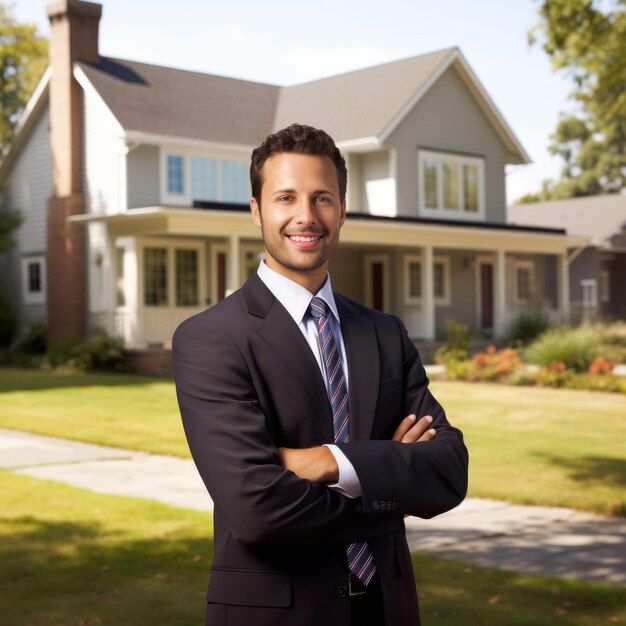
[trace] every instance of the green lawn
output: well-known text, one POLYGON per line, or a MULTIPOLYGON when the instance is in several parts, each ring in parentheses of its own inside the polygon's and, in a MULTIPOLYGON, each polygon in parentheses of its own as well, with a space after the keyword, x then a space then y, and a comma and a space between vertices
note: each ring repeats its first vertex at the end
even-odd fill
POLYGON ((626 515, 626 401, 621 394, 466 383, 438 382, 432 384, 433 391, 445 408, 450 419, 463 430, 470 455, 470 495, 510 500, 520 503, 570 507, 604 513, 626 515))
POLYGON ((0 427, 22 430, 30 432, 167 455, 189 456, 176 400, 174 386, 171 381, 123 374, 70 374, 2 368, 0 372, 0 427))
MULTIPOLYGON (((203 622, 204 595, 212 551, 210 514, 168 507, 143 500, 101 495, 50 481, 44 481, 4 471, 0 473, 0 577, 0 623, 24 626, 101 626, 108 623, 118 626, 197 626, 203 622)), ((626 596, 623 588, 606 585, 591 585, 548 578, 520 576, 416 555, 414 561, 424 625, 480 624, 484 626, 521 625, 597 626, 626 620, 626 596)))
MULTIPOLYGON (((509 500, 520 503, 566 506, 612 514, 626 514, 626 401, 620 394, 449 382, 434 382, 431 388, 445 407, 452 422, 463 429, 470 454, 470 495, 509 500)), ((157 453, 188 456, 172 382, 128 375, 67 375, 26 370, 0 369, 0 427, 4 427, 157 453)))

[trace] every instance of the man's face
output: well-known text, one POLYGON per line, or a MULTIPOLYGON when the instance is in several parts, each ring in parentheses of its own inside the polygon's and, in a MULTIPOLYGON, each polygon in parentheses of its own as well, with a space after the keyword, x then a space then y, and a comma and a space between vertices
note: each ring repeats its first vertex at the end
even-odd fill
POLYGON ((254 222, 261 227, 268 266, 283 275, 297 282, 314 293, 320 288, 325 279, 329 259, 338 242, 340 230, 345 220, 345 201, 340 200, 336 168, 329 157, 290 153, 278 153, 269 158, 263 166, 263 183, 261 191, 261 208, 253 197, 251 201, 251 209, 254 222))

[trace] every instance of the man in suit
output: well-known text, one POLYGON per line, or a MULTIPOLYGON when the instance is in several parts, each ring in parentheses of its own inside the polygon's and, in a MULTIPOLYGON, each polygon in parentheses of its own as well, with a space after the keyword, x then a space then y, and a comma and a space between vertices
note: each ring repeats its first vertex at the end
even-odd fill
POLYGON ((418 354, 399 319, 367 308, 332 292, 328 266, 345 220, 346 169, 344 159, 326 132, 295 124, 268 137, 251 155, 252 219, 262 230, 266 259, 241 289, 210 309, 185 321, 176 331, 173 342, 174 371, 181 414, 192 455, 214 503, 215 552, 207 595, 207 624, 214 626, 419 625, 417 597, 403 519, 407 514, 430 518, 459 504, 466 494, 468 457, 460 432, 449 424, 443 410, 432 395, 418 354))

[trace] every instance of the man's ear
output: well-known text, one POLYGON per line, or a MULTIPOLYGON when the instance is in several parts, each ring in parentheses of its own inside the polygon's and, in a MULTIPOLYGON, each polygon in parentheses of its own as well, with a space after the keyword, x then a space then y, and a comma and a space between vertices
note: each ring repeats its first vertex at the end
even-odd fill
POLYGON ((261 228, 262 224, 261 216, 260 211, 260 207, 255 197, 250 198, 250 205, 251 213, 253 221, 257 227, 261 228))
POLYGON ((341 228, 344 224, 346 219, 346 201, 345 196, 341 203, 341 211, 340 224, 341 228))

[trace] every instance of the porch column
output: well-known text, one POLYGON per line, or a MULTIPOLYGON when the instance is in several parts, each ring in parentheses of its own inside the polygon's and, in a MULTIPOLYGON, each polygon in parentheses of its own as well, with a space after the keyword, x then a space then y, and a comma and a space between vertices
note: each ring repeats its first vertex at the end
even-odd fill
POLYGON ((434 340, 435 336, 435 313, 434 290, 434 271, 433 246, 423 246, 422 282, 423 286, 422 293, 422 326, 421 333, 424 339, 434 340))
POLYGON ((226 295, 228 296, 240 287, 240 241, 238 235, 231 235, 229 239, 228 252, 227 256, 228 262, 227 268, 226 295))
POLYGON ((557 274, 558 278, 559 306, 561 316, 564 323, 568 323, 570 318, 570 305, 569 282, 569 262, 567 253, 558 255, 558 269, 557 274))
MULTIPOLYGON (((116 319, 116 314, 118 302, 118 278, 122 270, 119 266, 116 243, 116 238, 109 233, 107 228, 108 248, 108 253, 110 261, 110 280, 108 297, 105 300, 105 306, 107 306, 107 326, 106 331, 111 336, 117 336, 116 319)), ((125 340, 127 337, 120 337, 125 340)))
POLYGON ((505 336, 506 332, 506 275, 505 254, 505 250, 496 250, 496 256, 494 290, 494 338, 501 338, 505 336))

